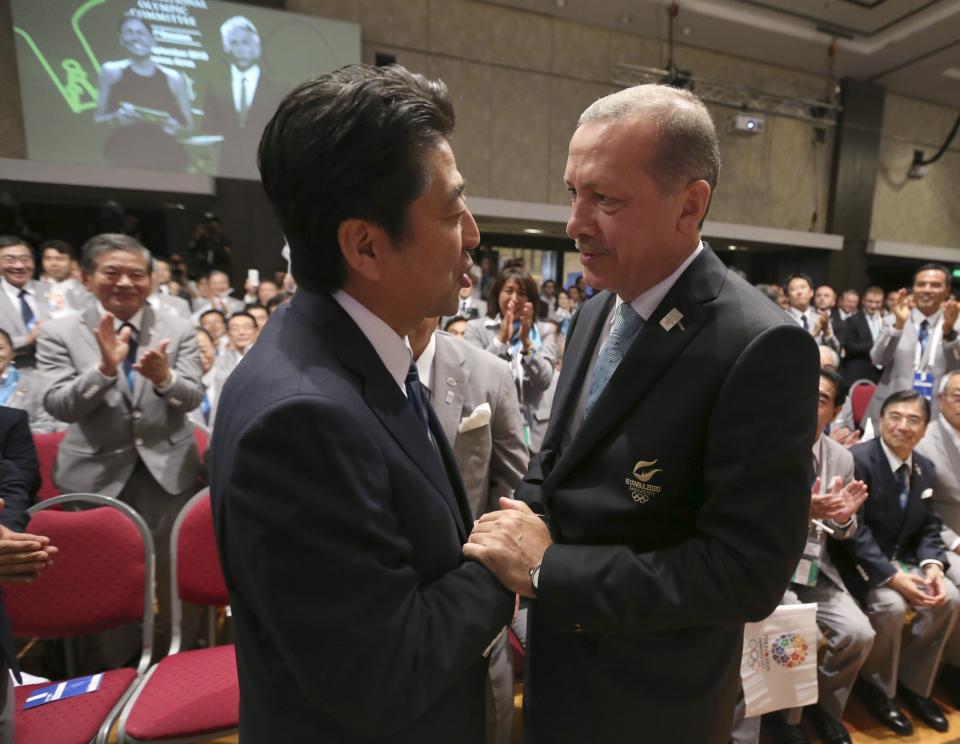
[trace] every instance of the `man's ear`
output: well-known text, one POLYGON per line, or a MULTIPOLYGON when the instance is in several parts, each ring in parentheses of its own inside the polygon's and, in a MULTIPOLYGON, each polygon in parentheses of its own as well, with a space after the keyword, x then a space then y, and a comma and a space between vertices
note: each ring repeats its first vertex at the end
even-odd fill
POLYGON ((387 247, 387 238, 382 228, 375 224, 364 219, 352 218, 342 221, 338 228, 338 241, 341 252, 347 265, 351 271, 370 281, 380 280, 381 267, 378 260, 380 252, 387 247))
POLYGON ((91 275, 87 273, 86 270, 81 268, 81 277, 84 287, 90 290, 91 275))
POLYGON ((688 184, 682 191, 682 207, 678 222, 678 227, 681 232, 688 233, 699 232, 699 226, 705 216, 710 203, 712 190, 709 184, 703 180, 695 180, 688 184))

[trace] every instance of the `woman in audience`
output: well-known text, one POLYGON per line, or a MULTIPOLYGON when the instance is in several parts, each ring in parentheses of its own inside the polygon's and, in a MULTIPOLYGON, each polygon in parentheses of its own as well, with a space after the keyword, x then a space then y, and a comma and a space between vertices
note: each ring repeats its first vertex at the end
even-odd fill
POLYGON ((14 350, 12 340, 7 332, 0 328, 0 406, 24 410, 28 414, 30 430, 34 433, 43 433, 63 430, 68 425, 55 419, 43 408, 42 397, 41 378, 34 376, 32 387, 22 378, 13 362, 14 350))
POLYGON ((561 289, 557 295, 557 306, 550 318, 557 323, 560 333, 564 336, 566 336, 573 313, 575 309, 571 301, 569 293, 565 290, 561 289))
POLYGON ((555 326, 550 323, 535 323, 535 303, 539 298, 536 282, 524 268, 512 267, 503 270, 491 288, 486 318, 478 318, 468 322, 464 340, 509 361, 517 388, 524 428, 525 442, 532 452, 538 451, 548 422, 550 403, 548 390, 552 390, 558 354, 555 336, 555 326))

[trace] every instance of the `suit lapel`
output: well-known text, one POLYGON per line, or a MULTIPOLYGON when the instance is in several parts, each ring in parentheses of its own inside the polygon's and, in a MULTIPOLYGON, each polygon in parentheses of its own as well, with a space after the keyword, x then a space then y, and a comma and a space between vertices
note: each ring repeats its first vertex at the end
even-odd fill
MULTIPOLYGON (((157 328, 158 316, 149 305, 144 304, 141 326, 138 336, 138 345, 136 355, 137 362, 141 359, 146 350, 150 348, 154 338, 161 330, 157 328)), ((151 383, 139 373, 134 373, 134 386, 131 397, 135 405, 139 403, 146 385, 151 383)))
MULTIPOLYGON (((362 394, 368 405, 399 446, 423 473, 449 507, 461 539, 465 541, 468 537, 457 494, 441 460, 404 395, 386 369, 376 351, 349 316, 332 297, 300 289, 292 301, 293 306, 312 322, 323 316, 330 320, 322 329, 343 365, 357 374, 362 381, 362 394)), ((442 455, 444 443, 437 442, 442 455)), ((431 419, 436 422, 436 416, 431 412, 431 419)))
POLYGON ((7 295, 6 291, 0 288, 0 308, 2 308, 3 314, 7 316, 9 322, 12 324, 14 332, 12 335, 26 335, 27 333, 19 307, 15 306, 7 295))
POLYGON ((464 392, 469 381, 470 371, 464 367, 465 358, 455 345, 461 341, 452 341, 437 334, 433 369, 432 405, 447 441, 452 446, 455 441, 463 408, 464 392))
POLYGON ((670 365, 694 338, 703 325, 705 316, 699 302, 715 298, 722 284, 727 269, 706 247, 703 252, 680 277, 645 323, 590 412, 559 461, 550 478, 562 479, 592 451, 601 439, 616 426, 625 415, 633 410, 670 365), (660 323, 666 314, 675 310, 682 312, 682 320, 666 330, 660 323))
POLYGON ((585 381, 585 377, 604 322, 608 319, 616 297, 610 292, 604 291, 581 306, 573 322, 573 327, 564 354, 563 364, 558 382, 548 426, 541 449, 558 452, 570 417, 574 414, 585 381))

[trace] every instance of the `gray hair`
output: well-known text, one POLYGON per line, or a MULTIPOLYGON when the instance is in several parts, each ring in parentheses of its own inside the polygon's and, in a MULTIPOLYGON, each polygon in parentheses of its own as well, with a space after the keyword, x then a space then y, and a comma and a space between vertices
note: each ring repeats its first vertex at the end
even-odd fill
POLYGON ((241 29, 245 30, 255 35, 259 38, 258 30, 250 20, 243 16, 233 16, 227 20, 221 25, 220 29, 223 47, 226 48, 228 44, 228 37, 234 30, 241 29))
POLYGON ((943 394, 946 392, 947 388, 951 381, 955 376, 960 375, 960 370, 953 370, 948 372, 942 377, 938 390, 938 394, 943 394))
POLYGON ((578 127, 593 121, 612 121, 634 117, 652 119, 657 129, 656 150, 650 163, 646 164, 662 195, 672 194, 692 181, 705 180, 714 191, 718 181, 721 164, 719 141, 713 120, 703 102, 691 92, 659 84, 644 84, 622 90, 595 101, 580 116, 578 127))
POLYGON ((109 252, 120 251, 143 256, 146 260, 148 271, 153 272, 153 259, 149 250, 133 237, 124 234, 114 233, 104 233, 95 236, 87 241, 82 248, 80 264, 82 269, 88 274, 92 274, 96 270, 98 261, 102 255, 109 252))
POLYGON ((832 361, 832 368, 838 370, 840 365, 840 356, 836 350, 829 346, 821 344, 817 346, 822 354, 825 350, 829 354, 832 361))

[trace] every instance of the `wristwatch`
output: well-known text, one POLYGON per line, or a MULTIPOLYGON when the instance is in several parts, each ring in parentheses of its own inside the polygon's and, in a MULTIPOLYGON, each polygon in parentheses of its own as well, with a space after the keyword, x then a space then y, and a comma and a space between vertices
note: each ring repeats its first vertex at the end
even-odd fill
POLYGON ((542 563, 541 563, 529 570, 529 574, 531 581, 534 590, 538 590, 539 576, 542 563))

